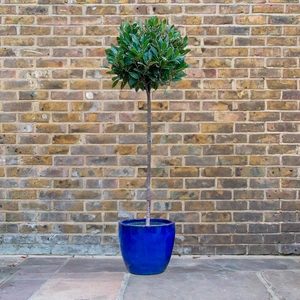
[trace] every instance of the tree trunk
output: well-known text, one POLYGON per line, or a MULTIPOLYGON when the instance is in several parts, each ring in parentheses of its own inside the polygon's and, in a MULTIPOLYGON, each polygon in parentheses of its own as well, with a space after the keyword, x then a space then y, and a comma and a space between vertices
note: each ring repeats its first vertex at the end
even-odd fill
POLYGON ((147 98, 147 178, 146 182, 147 186, 147 201, 146 222, 146 226, 150 226, 150 221, 151 201, 152 196, 151 183, 151 142, 152 138, 151 131, 151 88, 147 86, 146 90, 147 98))

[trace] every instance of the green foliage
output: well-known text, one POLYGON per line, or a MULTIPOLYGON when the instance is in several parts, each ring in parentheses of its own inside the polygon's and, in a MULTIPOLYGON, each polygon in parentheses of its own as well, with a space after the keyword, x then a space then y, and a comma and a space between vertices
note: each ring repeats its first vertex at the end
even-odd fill
POLYGON ((182 38, 180 32, 174 28, 174 25, 168 27, 166 19, 159 23, 158 17, 153 17, 142 23, 135 22, 131 24, 124 22, 120 25, 119 32, 119 37, 117 38, 118 46, 112 45, 106 52, 108 62, 111 66, 109 74, 115 75, 112 79, 114 88, 120 80, 122 90, 128 84, 130 88, 134 88, 137 92, 139 89, 150 91, 151 87, 156 90, 159 86, 168 85, 172 82, 180 81, 185 74, 184 71, 188 66, 185 60, 185 55, 190 51, 184 48, 188 45, 188 37, 182 38))

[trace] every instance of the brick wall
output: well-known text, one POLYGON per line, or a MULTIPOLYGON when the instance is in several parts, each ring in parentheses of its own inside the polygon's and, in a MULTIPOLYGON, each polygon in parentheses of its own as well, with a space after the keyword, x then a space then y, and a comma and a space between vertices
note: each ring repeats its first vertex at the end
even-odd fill
POLYGON ((154 189, 153 216, 174 219, 177 224, 176 254, 295 254, 300 251, 299 190, 299 126, 300 118, 299 105, 300 7, 297 0, 63 0, 0 0, 0 26, 0 108, 0 152, 1 156, 0 175, 0 253, 111 254, 118 254, 117 223, 119 219, 144 216, 145 204, 145 137, 146 127, 145 103, 146 95, 128 90, 111 89, 111 81, 102 67, 105 63, 104 50, 115 40, 120 22, 138 20, 155 14, 167 19, 189 37, 191 51, 187 59, 191 65, 184 80, 167 89, 167 94, 163 88, 153 93, 153 174, 152 185, 154 189))

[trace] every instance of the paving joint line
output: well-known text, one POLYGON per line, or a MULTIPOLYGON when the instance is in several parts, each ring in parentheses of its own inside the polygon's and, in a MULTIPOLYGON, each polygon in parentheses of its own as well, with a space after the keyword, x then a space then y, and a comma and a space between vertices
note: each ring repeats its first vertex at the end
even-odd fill
POLYGON ((130 278, 130 273, 124 273, 124 274, 121 284, 119 292, 117 296, 116 300, 123 300, 126 289, 130 278))
POLYGON ((22 261, 16 265, 12 267, 16 268, 12 274, 4 280, 1 282, 0 283, 0 287, 2 286, 14 276, 19 270, 17 267, 18 267, 26 260, 27 256, 24 260, 24 261, 22 261))
POLYGON ((273 300, 282 300, 282 298, 279 298, 276 294, 272 287, 272 286, 266 279, 263 274, 263 272, 256 272, 257 277, 258 277, 261 282, 265 287, 268 293, 271 295, 272 299, 273 300))

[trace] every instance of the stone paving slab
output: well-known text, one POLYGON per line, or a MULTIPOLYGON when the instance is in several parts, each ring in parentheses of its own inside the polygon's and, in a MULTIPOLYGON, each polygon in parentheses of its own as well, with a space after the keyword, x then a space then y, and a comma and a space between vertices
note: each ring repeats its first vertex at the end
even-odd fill
POLYGON ((24 259, 20 258, 22 257, 10 256, 4 257, 0 256, 0 285, 10 278, 14 273, 15 275, 16 270, 18 270, 18 265, 22 262, 24 262, 24 259))
POLYGON ((289 271, 282 272, 270 271, 266 271, 262 272, 262 275, 276 295, 280 295, 279 299, 282 300, 288 299, 295 300, 299 300, 300 298, 300 271, 291 270, 289 271))
POLYGON ((165 273, 154 276, 142 276, 130 275, 126 288, 123 299, 128 300, 133 298, 138 299, 161 300, 159 299, 186 300, 192 300, 196 299, 207 300, 222 300, 226 299, 235 300, 300 300, 300 268, 299 259, 275 257, 236 257, 232 257, 190 258, 191 257, 172 258, 170 264, 165 273))
POLYGON ((219 271, 217 272, 226 271, 249 271, 272 270, 288 270, 293 269, 300 270, 300 263, 295 263, 295 260, 289 258, 259 257, 245 257, 243 256, 239 257, 233 256, 231 257, 196 257, 192 258, 188 257, 184 257, 178 258, 174 257, 171 261, 167 270, 167 272, 187 272, 212 271, 210 272, 219 271))
POLYGON ((23 267, 26 266, 55 266, 59 266, 63 265, 68 262, 69 258, 67 257, 29 257, 25 259, 24 258, 21 266, 23 267))
POLYGON ((170 264, 165 273, 151 276, 139 276, 128 274, 121 257, 69 257, 37 256, 23 257, 17 256, 13 257, 0 256, 0 300, 127 300, 131 299, 152 300, 160 299, 165 300, 187 300, 191 299, 212 300, 300 300, 300 257, 248 256, 180 257, 172 257, 170 264))
POLYGON ((82 272, 82 268, 84 264, 84 273, 93 272, 127 272, 126 268, 121 257, 106 257, 104 260, 103 257, 75 257, 68 260, 65 265, 61 268, 59 272, 64 273, 73 273, 82 272))
POLYGON ((29 268, 26 268, 22 267, 17 270, 11 278, 11 279, 16 280, 22 280, 27 279, 25 280, 32 279, 48 279, 52 277, 54 273, 58 271, 59 270, 59 266, 49 266, 45 265, 47 266, 37 266, 29 268))
POLYGON ((254 272, 246 272, 242 271, 236 272, 224 272, 220 273, 216 272, 212 272, 200 271, 201 272, 185 273, 182 272, 178 274, 169 272, 164 273, 160 275, 143 277, 141 276, 131 275, 124 296, 124 300, 137 299, 144 299, 159 300, 163 299, 182 300, 193 300, 197 299, 206 300, 222 300, 226 299, 237 300, 258 300, 269 299, 269 294, 254 272))
POLYGON ((13 275, 14 275, 15 271, 12 267, 0 267, 0 284, 5 281, 13 275))
POLYGON ((73 274, 61 273, 46 282, 29 300, 80 300, 86 299, 93 300, 116 300, 119 292, 124 274, 122 273, 106 273, 85 273, 73 274))
MULTIPOLYGON (((48 280, 44 279, 29 280, 25 279, 19 280, 14 280, 12 279, 7 281, 2 285, 0 287, 0 299, 3 300, 27 300, 48 280)), ((52 298, 48 299, 49 300, 52 298)))
POLYGON ((14 267, 18 265, 22 262, 23 264, 24 260, 25 259, 20 256, 1 256, 0 254, 0 267, 6 266, 13 267, 14 267))

